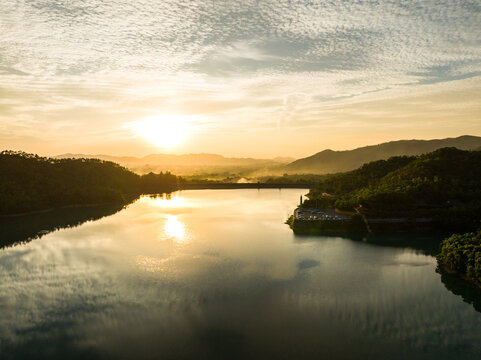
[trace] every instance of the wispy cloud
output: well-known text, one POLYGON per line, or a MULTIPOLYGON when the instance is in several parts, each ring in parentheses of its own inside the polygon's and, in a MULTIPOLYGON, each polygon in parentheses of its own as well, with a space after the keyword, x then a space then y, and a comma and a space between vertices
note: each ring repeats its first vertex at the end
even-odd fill
MULTIPOLYGON (((423 88, 432 93, 431 84, 465 84, 470 78, 478 84, 481 77, 481 7, 478 1, 432 0, 343 1, 283 0, 221 1, 129 0, 102 1, 98 0, 7 1, 0 9, 0 79, 1 86, 0 121, 4 128, 14 129, 14 125, 36 120, 37 128, 30 123, 32 135, 53 123, 75 123, 80 133, 91 134, 92 123, 102 128, 154 112, 198 113, 205 116, 205 124, 217 123, 218 127, 265 127, 267 123, 279 129, 304 128, 308 124, 323 124, 327 119, 326 107, 342 106, 367 100, 365 96, 387 97, 395 91, 400 97, 423 88)), ((457 103, 462 110, 465 106, 461 98, 457 103)))

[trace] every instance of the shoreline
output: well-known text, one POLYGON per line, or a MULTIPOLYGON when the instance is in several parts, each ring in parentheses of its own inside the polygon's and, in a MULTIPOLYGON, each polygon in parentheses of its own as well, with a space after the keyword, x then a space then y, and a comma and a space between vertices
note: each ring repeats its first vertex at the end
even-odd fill
POLYGON ((465 274, 457 271, 450 268, 446 265, 440 260, 438 258, 437 262, 439 271, 443 271, 447 274, 454 275, 460 279, 474 286, 480 290, 481 290, 481 282, 469 277, 465 274))
POLYGON ((204 183, 186 183, 180 184, 179 190, 196 190, 237 189, 284 189, 282 188, 291 189, 310 189, 312 186, 312 184, 298 183, 289 183, 285 184, 281 183, 233 183, 211 182, 204 183))
POLYGON ((452 234, 453 232, 449 230, 439 228, 435 222, 422 219, 375 218, 367 219, 367 224, 360 215, 354 215, 349 219, 327 220, 307 220, 297 219, 292 215, 285 221, 296 234, 324 235, 335 232, 340 234, 355 233, 391 234, 400 233, 421 233, 444 234, 452 234))
MULTIPOLYGON (((72 208, 89 207, 94 207, 108 205, 116 204, 120 204, 121 203, 115 202, 108 202, 104 203, 99 203, 77 204, 67 205, 63 206, 50 208, 47 209, 37 210, 21 213, 8 214, 4 214, 0 215, 0 218, 8 218, 26 216, 31 215, 51 212, 56 210, 72 208)), ((124 202, 122 204, 126 204, 129 202, 124 202)))
POLYGON ((324 228, 335 229, 339 232, 347 233, 351 232, 380 233, 399 233, 422 232, 438 232, 432 222, 399 221, 396 219, 373 219, 368 219, 369 229, 366 226, 365 222, 360 218, 354 217, 350 219, 326 220, 305 220, 297 219, 292 215, 287 219, 286 223, 290 226, 293 231, 307 231, 314 234, 317 231, 320 236, 324 228))
MULTIPOLYGON (((191 190, 212 190, 235 189, 258 189, 260 188, 275 189, 279 188, 279 184, 262 184, 254 183, 240 184, 236 183, 232 184, 228 183, 216 183, 212 184, 193 184, 191 188, 183 186, 177 189, 165 192, 149 193, 145 193, 134 195, 131 194, 126 196, 127 200, 121 203, 128 204, 141 196, 156 195, 166 193, 168 194, 176 191, 191 190)), ((0 214, 0 218, 8 218, 25 216, 51 212, 60 209, 83 207, 92 207, 120 203, 113 201, 113 202, 79 204, 66 205, 62 206, 17 213, 9 214, 0 214)), ((309 188, 305 185, 291 184, 282 184, 280 188, 304 189, 309 188)))

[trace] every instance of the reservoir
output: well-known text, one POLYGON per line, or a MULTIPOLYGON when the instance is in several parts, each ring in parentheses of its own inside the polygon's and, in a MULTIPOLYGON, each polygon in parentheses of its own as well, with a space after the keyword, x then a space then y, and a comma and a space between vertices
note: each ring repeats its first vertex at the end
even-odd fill
POLYGON ((189 190, 158 197, 143 197, 126 207, 75 208, 21 217, 0 219, 0 359, 348 359, 481 359, 481 291, 453 276, 437 271, 436 252, 440 238, 414 235, 378 236, 296 236, 284 223, 307 190, 294 189, 189 190))

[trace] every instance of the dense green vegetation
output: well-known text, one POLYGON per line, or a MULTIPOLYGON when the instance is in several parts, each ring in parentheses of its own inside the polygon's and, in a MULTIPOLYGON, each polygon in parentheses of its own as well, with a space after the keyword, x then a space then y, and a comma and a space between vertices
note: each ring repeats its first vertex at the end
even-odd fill
POLYGON ((316 193, 343 194, 351 192, 368 186, 377 184, 379 180, 391 172, 400 168, 408 164, 417 158, 404 156, 402 157, 393 157, 388 160, 381 160, 372 162, 365 164, 358 169, 349 172, 331 175, 326 177, 314 187, 312 193, 316 193))
POLYGON ((124 202, 128 199, 144 193, 156 193, 169 192, 178 188, 178 178, 170 173, 150 174, 140 176, 115 163, 96 159, 56 159, 40 157, 36 155, 21 152, 3 151, 0 155, 0 215, 21 213, 73 205, 96 204, 118 202, 124 202))
POLYGON ((395 157, 366 164, 356 170, 331 176, 318 183, 310 192, 303 206, 310 207, 334 207, 344 210, 352 210, 361 204, 370 217, 397 217, 418 218, 425 217, 432 218, 433 222, 450 231, 472 231, 479 227, 481 208, 481 151, 465 151, 454 148, 444 148, 416 157, 395 157))
POLYGON ((450 270, 459 273, 480 284, 481 284, 481 231, 463 234, 455 234, 444 240, 441 246, 441 250, 438 256, 440 263, 450 270))

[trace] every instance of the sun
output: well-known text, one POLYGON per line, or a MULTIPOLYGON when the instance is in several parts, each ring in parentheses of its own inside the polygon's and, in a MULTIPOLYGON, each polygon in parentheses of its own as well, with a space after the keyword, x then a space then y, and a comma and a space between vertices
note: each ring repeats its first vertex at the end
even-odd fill
POLYGON ((183 117, 179 116, 151 116, 133 124, 133 128, 136 134, 155 145, 161 147, 169 148, 177 146, 183 143, 188 136, 189 130, 187 123, 183 117))

